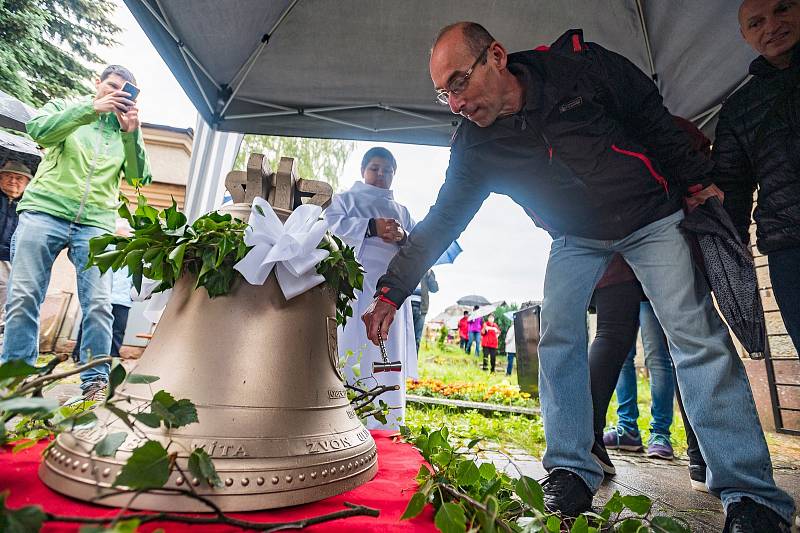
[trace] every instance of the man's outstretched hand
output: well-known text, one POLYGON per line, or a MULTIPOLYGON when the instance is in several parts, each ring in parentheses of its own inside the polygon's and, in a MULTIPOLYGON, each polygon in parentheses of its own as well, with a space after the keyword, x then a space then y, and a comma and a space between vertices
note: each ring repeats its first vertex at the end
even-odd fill
POLYGON ((367 333, 367 337, 376 345, 378 345, 378 334, 380 333, 383 340, 387 339, 388 332, 396 313, 395 307, 389 303, 376 298, 362 316, 362 319, 365 325, 367 333))

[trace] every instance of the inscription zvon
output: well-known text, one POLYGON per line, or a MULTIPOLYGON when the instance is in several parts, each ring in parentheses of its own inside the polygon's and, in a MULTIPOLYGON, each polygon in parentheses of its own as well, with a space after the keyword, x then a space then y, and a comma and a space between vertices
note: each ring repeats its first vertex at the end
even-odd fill
POLYGON ((329 399, 335 399, 346 398, 346 391, 343 389, 329 389, 328 391, 328 395, 329 399))
POLYGON ((349 437, 338 437, 340 438, 313 440, 306 440, 307 453, 313 454, 316 453, 320 453, 348 448, 352 446, 349 440, 349 437))

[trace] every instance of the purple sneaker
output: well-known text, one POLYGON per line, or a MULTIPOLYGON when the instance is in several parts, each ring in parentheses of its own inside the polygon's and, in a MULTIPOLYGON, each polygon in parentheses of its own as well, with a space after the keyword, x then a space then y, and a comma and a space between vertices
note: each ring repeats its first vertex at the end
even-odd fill
POLYGON ((606 449, 617 449, 626 451, 639 452, 643 451, 643 445, 640 435, 634 435, 620 427, 616 427, 604 433, 603 440, 606 449))
POLYGON ((669 460, 674 459, 673 449, 669 438, 664 435, 656 434, 652 434, 649 440, 647 450, 647 457, 669 460))

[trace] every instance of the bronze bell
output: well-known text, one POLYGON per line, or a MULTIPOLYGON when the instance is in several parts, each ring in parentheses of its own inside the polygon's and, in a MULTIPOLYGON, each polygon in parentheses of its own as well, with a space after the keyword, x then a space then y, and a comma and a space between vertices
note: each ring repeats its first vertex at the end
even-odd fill
MULTIPOLYGON (((173 472, 165 488, 191 488, 226 511, 246 511, 295 505, 318 500, 355 488, 373 478, 377 471, 376 444, 349 404, 337 365, 338 359, 334 293, 325 283, 286 301, 272 272, 263 286, 253 286, 241 279, 230 294, 210 299, 205 289, 193 290, 193 279, 185 276, 178 282, 150 343, 132 372, 160 376, 155 390, 148 385, 126 383, 116 392, 121 398, 128 397, 134 406, 145 404, 159 388, 178 398, 190 398, 197 407, 199 423, 171 430, 169 438, 164 430, 136 424, 147 437, 165 445, 172 439, 171 451, 179 451, 178 463, 188 476, 186 461, 191 450, 201 446, 211 456, 223 484, 220 488, 173 472)), ((129 455, 142 442, 118 419, 104 408, 97 408, 98 423, 94 428, 61 433, 40 467, 39 475, 50 488, 84 501, 119 491, 111 485, 129 455), (101 457, 90 453, 94 445, 108 433, 126 430, 129 436, 113 457, 101 457)), ((237 204, 222 210, 244 220, 250 215, 250 202, 261 191, 284 221, 304 195, 311 202, 326 208, 333 190, 323 182, 297 179, 294 160, 282 157, 277 173, 268 172, 262 155, 252 154, 246 172, 231 172, 225 182, 237 204)), ((210 511, 200 501, 171 492, 154 490, 140 495, 133 501, 132 508, 182 512, 210 511)), ((131 493, 121 493, 102 498, 98 503, 121 506, 131 501, 131 493)))

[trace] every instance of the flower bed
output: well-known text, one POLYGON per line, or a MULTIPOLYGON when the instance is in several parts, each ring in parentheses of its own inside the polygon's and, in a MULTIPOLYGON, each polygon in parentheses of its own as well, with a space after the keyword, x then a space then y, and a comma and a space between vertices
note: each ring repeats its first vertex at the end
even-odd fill
POLYGON ((480 402, 522 407, 535 407, 539 403, 528 393, 519 391, 519 387, 505 383, 491 385, 483 382, 454 382, 446 383, 442 380, 430 379, 407 380, 407 392, 421 396, 434 397, 480 402))

